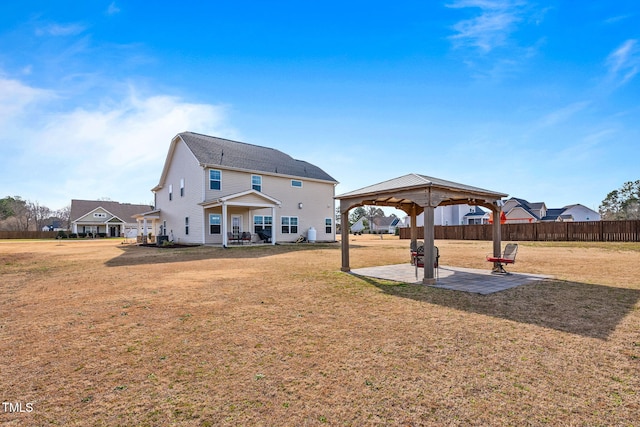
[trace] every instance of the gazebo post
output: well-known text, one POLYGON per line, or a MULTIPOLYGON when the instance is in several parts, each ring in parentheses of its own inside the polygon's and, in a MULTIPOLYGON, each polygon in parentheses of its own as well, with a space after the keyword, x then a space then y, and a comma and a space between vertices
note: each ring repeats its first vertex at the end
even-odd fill
POLYGON ((424 206, 424 263, 424 273, 423 284, 428 285, 432 285, 436 283, 434 276, 434 220, 434 215, 435 207, 431 206, 424 206))
MULTIPOLYGON (((498 205, 498 203, 494 203, 492 208, 493 214, 493 226, 492 230, 493 250, 493 256, 497 258, 501 257, 501 222, 500 218, 501 214, 501 206, 498 205)), ((494 270, 499 271, 499 263, 494 263, 494 270)))
POLYGON ((417 248, 417 210, 416 205, 414 202, 411 207, 410 214, 410 235, 411 243, 410 248, 417 248))
POLYGON ((341 217, 341 244, 342 264, 341 271, 346 272, 350 272, 349 259, 349 225, 348 216, 349 210, 346 206, 346 202, 341 201, 340 205, 341 217))

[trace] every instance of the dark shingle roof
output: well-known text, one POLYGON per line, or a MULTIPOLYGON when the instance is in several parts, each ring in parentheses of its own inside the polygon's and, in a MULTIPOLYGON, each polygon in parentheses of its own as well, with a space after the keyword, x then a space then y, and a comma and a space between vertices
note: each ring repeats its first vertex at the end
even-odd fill
POLYGON ((74 199, 71 203, 70 217, 72 221, 76 220, 97 208, 101 207, 122 220, 126 222, 136 222, 132 220, 133 215, 139 214, 153 209, 151 205, 130 204, 111 201, 78 200, 74 199))
POLYGON ((179 135, 198 160, 202 165, 211 166, 227 167, 259 172, 274 173, 304 178, 336 182, 336 180, 318 167, 307 162, 295 159, 279 150, 190 132, 184 132, 179 135))

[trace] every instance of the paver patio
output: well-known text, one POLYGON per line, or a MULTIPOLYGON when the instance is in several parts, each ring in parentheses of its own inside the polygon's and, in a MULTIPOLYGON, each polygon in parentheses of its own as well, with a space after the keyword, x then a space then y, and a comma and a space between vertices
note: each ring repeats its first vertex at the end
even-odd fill
MULTIPOLYGON (((511 273, 506 275, 492 274, 489 269, 485 270, 458 267, 440 266, 436 273, 437 280, 435 285, 430 285, 433 287, 481 294, 485 295, 523 285, 549 279, 554 276, 519 273, 511 273)), ((401 264, 352 269, 351 273, 356 275, 413 284, 422 284, 423 268, 419 268, 416 276, 416 267, 407 263, 401 264)))

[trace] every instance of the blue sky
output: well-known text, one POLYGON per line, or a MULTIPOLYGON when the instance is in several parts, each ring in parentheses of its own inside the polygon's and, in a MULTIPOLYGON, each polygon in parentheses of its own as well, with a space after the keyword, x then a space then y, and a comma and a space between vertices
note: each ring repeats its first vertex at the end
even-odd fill
POLYGON ((272 147, 320 166, 339 181, 337 194, 413 172, 486 188, 554 207, 580 203, 596 210, 609 191, 640 177, 640 5, 637 1, 549 2, 478 0, 378 2, 208 1, 154 2, 112 1, 29 1, 0 3, 0 197, 17 195, 57 210, 72 200, 106 198, 123 202, 148 203, 154 199, 150 190, 157 183, 171 138, 186 130, 272 147))

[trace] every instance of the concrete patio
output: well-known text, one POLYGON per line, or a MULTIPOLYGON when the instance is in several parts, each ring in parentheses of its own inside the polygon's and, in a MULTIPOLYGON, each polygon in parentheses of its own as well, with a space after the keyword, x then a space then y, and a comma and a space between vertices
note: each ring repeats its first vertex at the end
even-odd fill
MULTIPOLYGON (((552 276, 520 273, 511 273, 506 275, 492 274, 489 269, 484 270, 456 267, 440 266, 435 274, 437 279, 435 284, 430 286, 438 288, 461 291, 486 295, 519 286, 552 278, 552 276)), ((351 273, 356 275, 394 281, 415 284, 422 284, 423 271, 420 267, 416 275, 416 267, 410 264, 402 264, 352 269, 351 273)))

